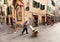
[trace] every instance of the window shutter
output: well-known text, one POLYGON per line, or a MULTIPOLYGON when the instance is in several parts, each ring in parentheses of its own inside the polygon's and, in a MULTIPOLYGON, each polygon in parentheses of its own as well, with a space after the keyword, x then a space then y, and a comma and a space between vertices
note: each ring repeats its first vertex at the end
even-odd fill
POLYGON ((51 9, 51 7, 47 6, 47 11, 50 11, 51 9))
POLYGON ((4 4, 7 4, 7 0, 4 0, 4 4))
POLYGON ((39 8, 40 4, 40 3, 33 0, 33 7, 35 8, 39 8))
POLYGON ((52 0, 51 1, 53 6, 55 6, 55 2, 52 0))
POLYGON ((37 2, 33 0, 33 7, 38 8, 37 5, 38 7, 38 3, 37 2))
POLYGON ((41 4, 39 6, 41 9, 41 4))
POLYGON ((43 10, 45 9, 45 5, 42 5, 41 3, 40 9, 43 10))
POLYGON ((37 2, 33 1, 33 7, 35 7, 35 3, 37 2))
POLYGON ((12 14, 11 7, 12 6, 8 7, 7 8, 7 14, 9 14, 7 15, 12 14))
POLYGON ((45 5, 42 5, 42 10, 44 10, 45 9, 45 5))
POLYGON ((42 11, 42 4, 40 4, 40 8, 42 11))
POLYGON ((40 3, 38 1, 37 6, 39 8, 40 3))

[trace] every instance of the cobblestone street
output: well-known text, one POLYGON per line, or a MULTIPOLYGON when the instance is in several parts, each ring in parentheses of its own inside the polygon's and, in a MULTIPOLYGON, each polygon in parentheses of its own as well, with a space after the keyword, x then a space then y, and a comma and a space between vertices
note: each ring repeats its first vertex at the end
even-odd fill
POLYGON ((39 30, 39 33, 37 37, 31 37, 32 32, 29 28, 29 34, 25 34, 24 32, 24 35, 20 35, 22 30, 22 28, 21 28, 16 32, 18 33, 12 33, 15 31, 13 29, 5 25, 1 25, 0 23, 0 42, 60 42, 60 23, 55 23, 57 24, 52 25, 54 26, 48 25, 49 26, 41 25, 37 27, 33 27, 39 30))
POLYGON ((0 42, 60 42, 60 0, 0 0, 0 42), (36 34, 38 35, 35 35, 36 34))

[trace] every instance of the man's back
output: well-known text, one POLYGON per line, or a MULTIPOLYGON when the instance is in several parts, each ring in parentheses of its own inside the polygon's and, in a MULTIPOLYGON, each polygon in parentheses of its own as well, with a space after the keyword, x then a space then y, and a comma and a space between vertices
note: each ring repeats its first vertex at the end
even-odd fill
POLYGON ((23 28, 27 28, 27 22, 29 21, 25 21, 23 24, 23 28))

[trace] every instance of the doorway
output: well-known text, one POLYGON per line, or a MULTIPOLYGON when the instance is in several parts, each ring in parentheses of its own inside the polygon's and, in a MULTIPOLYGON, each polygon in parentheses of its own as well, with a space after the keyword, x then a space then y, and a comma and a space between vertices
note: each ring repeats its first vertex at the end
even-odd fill
POLYGON ((38 26, 38 15, 33 15, 34 21, 34 26, 38 26))
POLYGON ((45 22, 45 16, 42 16, 42 23, 44 26, 45 22))

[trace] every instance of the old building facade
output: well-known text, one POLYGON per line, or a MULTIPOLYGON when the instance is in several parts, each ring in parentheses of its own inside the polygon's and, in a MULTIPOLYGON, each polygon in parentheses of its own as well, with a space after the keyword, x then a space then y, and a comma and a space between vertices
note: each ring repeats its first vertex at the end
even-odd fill
POLYGON ((47 22, 47 17, 46 16, 50 17, 55 15, 51 12, 54 7, 54 6, 51 5, 51 0, 4 0, 7 1, 3 3, 4 9, 3 9, 5 13, 5 23, 8 21, 9 24, 11 24, 11 22, 14 18, 18 21, 15 23, 20 24, 22 24, 24 21, 28 19, 30 24, 34 26, 36 25, 45 24, 46 20, 47 22), (4 5, 4 3, 5 3, 5 4, 4 5), (52 7, 53 7, 53 8, 52 9, 52 7), (48 8, 48 9, 47 10, 47 8, 48 8), (46 15, 47 14, 49 15, 46 15), (7 20, 7 18, 8 18, 8 19, 7 20))

